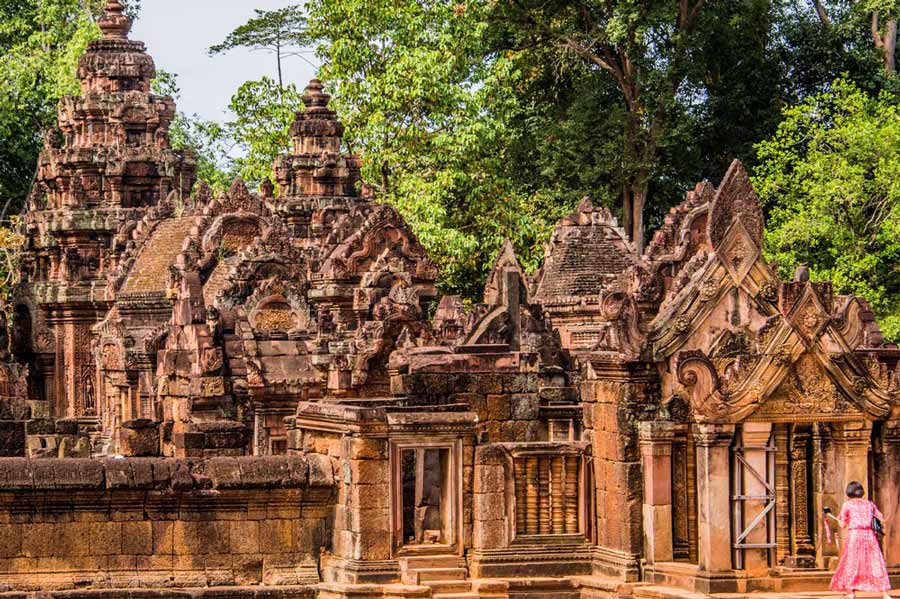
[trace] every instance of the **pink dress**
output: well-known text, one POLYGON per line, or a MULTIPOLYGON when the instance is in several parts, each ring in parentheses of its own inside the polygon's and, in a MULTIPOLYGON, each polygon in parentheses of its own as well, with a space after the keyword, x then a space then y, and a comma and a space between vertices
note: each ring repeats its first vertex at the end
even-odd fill
POLYGON ((851 499, 844 503, 838 518, 844 525, 846 531, 841 558, 830 585, 832 591, 848 592, 853 591, 882 592, 890 589, 890 583, 884 559, 876 535, 870 526, 873 514, 883 520, 882 514, 872 502, 864 499, 851 499))

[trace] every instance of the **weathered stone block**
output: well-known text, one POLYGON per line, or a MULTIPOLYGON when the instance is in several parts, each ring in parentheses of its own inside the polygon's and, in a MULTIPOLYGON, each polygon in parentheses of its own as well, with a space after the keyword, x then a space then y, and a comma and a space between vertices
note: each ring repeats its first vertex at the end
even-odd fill
POLYGON ((353 482, 365 484, 382 484, 387 483, 389 476, 389 468, 387 460, 376 460, 348 460, 351 478, 353 482))
POLYGON ((510 397, 507 395, 487 395, 487 407, 488 419, 498 421, 505 421, 510 419, 510 397))
POLYGON ((121 552, 128 555, 149 555, 153 554, 154 545, 153 540, 153 522, 149 521, 135 521, 121 523, 121 552))
POLYGON ((231 552, 237 554, 256 554, 260 553, 260 542, 259 537, 260 523, 256 521, 238 520, 230 522, 230 542, 231 552))
POLYGON ((154 456, 159 454, 160 447, 159 428, 157 423, 147 419, 141 419, 123 422, 119 435, 119 451, 123 456, 144 457, 154 456))
POLYGON ((474 496, 474 517, 475 521, 482 520, 502 520, 506 515, 506 505, 504 493, 481 493, 474 496))
POLYGON ((535 420, 539 418, 540 408, 540 399, 536 395, 528 394, 516 394, 511 397, 511 417, 515 420, 535 420))
POLYGON ((479 466, 474 469, 474 492, 478 494, 489 493, 505 493, 506 489, 506 485, 505 468, 501 465, 496 465, 488 464, 479 466))
POLYGON ((259 545, 260 553, 269 554, 277 554, 293 551, 292 543, 293 539, 291 524, 291 520, 264 520, 259 523, 259 545))
POLYGON ((472 540, 474 547, 482 549, 493 549, 505 547, 508 542, 505 520, 474 520, 472 540))

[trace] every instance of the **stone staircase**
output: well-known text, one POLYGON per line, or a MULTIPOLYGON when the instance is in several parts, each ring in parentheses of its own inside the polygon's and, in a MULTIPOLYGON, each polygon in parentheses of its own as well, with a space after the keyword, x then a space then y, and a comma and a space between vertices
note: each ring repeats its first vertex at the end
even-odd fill
POLYGON ((433 599, 471 599, 488 598, 507 599, 508 582, 482 579, 470 580, 464 558, 457 556, 424 556, 400 559, 401 579, 404 584, 431 587, 433 599))

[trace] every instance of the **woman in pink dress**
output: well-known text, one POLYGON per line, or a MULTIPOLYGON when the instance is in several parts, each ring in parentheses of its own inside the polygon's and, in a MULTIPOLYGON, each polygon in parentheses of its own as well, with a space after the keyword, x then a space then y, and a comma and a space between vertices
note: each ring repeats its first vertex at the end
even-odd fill
POLYGON ((846 592, 851 599, 855 598, 857 591, 880 592, 884 599, 890 599, 888 592, 890 584, 885 562, 872 525, 873 515, 883 520, 883 516, 873 502, 863 499, 864 489, 860 483, 854 481, 849 484, 846 491, 848 500, 844 502, 840 514, 836 519, 846 531, 841 558, 830 585, 832 591, 846 592))

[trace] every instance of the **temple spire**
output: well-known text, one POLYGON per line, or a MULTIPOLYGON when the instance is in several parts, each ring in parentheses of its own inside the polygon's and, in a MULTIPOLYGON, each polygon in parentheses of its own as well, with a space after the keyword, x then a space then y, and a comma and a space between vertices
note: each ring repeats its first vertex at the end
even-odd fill
POLYGON ((331 96, 323 92, 324 87, 320 80, 315 78, 310 81, 305 89, 302 99, 307 112, 319 112, 327 110, 328 103, 329 103, 331 96))
POLYGON ((133 24, 133 20, 124 13, 124 7, 119 0, 108 0, 105 9, 104 17, 100 20, 99 25, 106 39, 127 39, 133 24))

